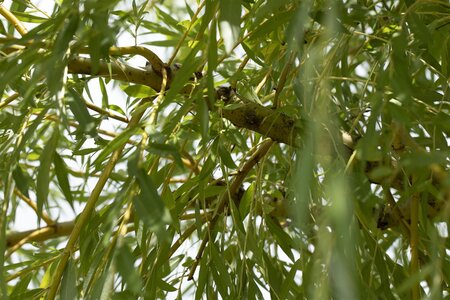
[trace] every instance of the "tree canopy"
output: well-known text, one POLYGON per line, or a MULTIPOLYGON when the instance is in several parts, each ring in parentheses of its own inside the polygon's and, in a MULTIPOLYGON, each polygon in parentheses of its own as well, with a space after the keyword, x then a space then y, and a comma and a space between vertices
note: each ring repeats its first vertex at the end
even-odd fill
POLYGON ((285 0, 59 1, 49 4, 18 0, 0 4, 0 200, 0 295, 5 299, 169 299, 180 298, 211 299, 406 299, 448 299, 450 295, 450 179, 449 175, 450 97, 450 4, 445 0, 396 0, 299 1, 285 0), (24 209, 32 210, 34 218, 24 217, 24 209), (17 225, 27 225, 29 230, 17 230, 17 225))

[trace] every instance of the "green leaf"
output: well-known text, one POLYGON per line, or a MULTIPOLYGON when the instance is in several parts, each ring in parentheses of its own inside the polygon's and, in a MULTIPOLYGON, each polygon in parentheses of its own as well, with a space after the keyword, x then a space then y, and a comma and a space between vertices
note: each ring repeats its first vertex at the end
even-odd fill
POLYGON ((121 85, 121 88, 128 96, 136 98, 141 98, 152 97, 156 95, 156 92, 151 88, 147 86, 135 84, 136 85, 121 85))
POLYGON ((15 295, 15 297, 11 297, 9 298, 13 300, 30 299, 39 299, 44 296, 47 291, 46 289, 39 288, 35 288, 37 289, 26 290, 22 293, 15 295))
POLYGON ((216 93, 214 83, 214 74, 213 74, 217 67, 218 51, 217 47, 216 32, 216 21, 214 18, 211 24, 210 29, 210 33, 208 43, 208 64, 207 75, 208 99, 208 103, 209 107, 213 107, 213 105, 216 101, 216 93))
POLYGON ((160 156, 172 156, 175 161, 179 167, 183 168, 184 166, 182 161, 181 156, 176 146, 174 145, 157 143, 151 142, 149 145, 148 151, 151 153, 156 154, 160 156))
POLYGON ((123 244, 118 250, 116 255, 116 259, 117 269, 119 273, 127 285, 127 288, 132 292, 136 294, 140 291, 142 287, 142 283, 141 279, 137 270, 134 266, 135 259, 133 255, 127 246, 123 244))
POLYGON ((59 154, 55 151, 54 155, 54 159, 55 173, 58 180, 59 185, 65 197, 65 198, 72 208, 74 208, 73 205, 74 200, 73 199, 72 193, 70 189, 70 186, 68 176, 67 167, 64 161, 59 154))
POLYGON ((126 114, 123 110, 122 108, 117 105, 113 104, 109 104, 107 107, 109 110, 117 112, 122 115, 125 116, 126 114))
POLYGON ((20 278, 19 282, 16 283, 12 291, 9 296, 10 296, 10 299, 20 299, 21 294, 24 294, 27 290, 27 288, 32 278, 32 274, 30 273, 26 275, 25 275, 20 278))
POLYGON ((17 17, 17 19, 23 22, 30 23, 41 23, 49 21, 47 20, 49 19, 33 15, 29 13, 14 11, 15 12, 11 12, 17 17))
POLYGON ((36 185, 37 203, 38 211, 38 215, 41 216, 43 206, 47 201, 49 191, 50 177, 50 168, 53 161, 53 157, 55 152, 59 136, 59 132, 56 126, 54 126, 52 135, 49 140, 44 147, 40 156, 40 164, 37 171, 36 185))
POLYGON ((13 172, 13 176, 16 186, 20 191, 22 194, 28 197, 29 197, 29 191, 28 193, 29 188, 28 183, 29 183, 29 179, 25 174, 20 165, 17 165, 13 172))
POLYGON ((230 201, 230 206, 234 223, 242 234, 245 235, 245 230, 244 225, 242 221, 242 218, 236 205, 235 201, 230 201))
POLYGON ((293 262, 295 261, 294 256, 291 249, 293 246, 293 241, 289 235, 285 232, 284 232, 280 226, 273 221, 270 217, 265 217, 265 221, 270 231, 273 235, 274 237, 277 241, 277 243, 285 253, 291 260, 293 262))
POLYGON ((220 12, 219 23, 220 33, 223 40, 226 52, 229 53, 232 51, 235 45, 239 38, 240 32, 241 5, 241 0, 220 0, 220 12))
POLYGON ((221 160, 225 165, 227 167, 231 169, 236 169, 238 168, 233 159, 231 156, 230 152, 226 150, 224 146, 219 143, 218 146, 218 153, 221 159, 221 160))
POLYGON ((197 288, 195 292, 195 299, 198 300, 203 299, 203 295, 205 288, 207 285, 208 277, 210 273, 209 271, 208 264, 206 259, 202 259, 200 262, 199 273, 198 277, 197 288))
POLYGON ((60 291, 60 295, 61 299, 67 299, 69 300, 74 299, 78 299, 78 294, 76 285, 77 277, 77 271, 76 266, 73 260, 74 259, 69 259, 64 271, 61 283, 60 291))
POLYGON ((117 136, 105 146, 93 163, 96 167, 96 169, 100 169, 101 165, 110 154, 121 147, 126 143, 128 142, 131 137, 139 131, 139 127, 132 127, 126 129, 117 136))
MULTIPOLYGON (((218 275, 215 282, 216 283, 221 294, 223 299, 227 299, 229 296, 226 289, 230 288, 233 292, 233 286, 230 274, 222 256, 220 255, 216 246, 212 241, 209 245, 209 252, 211 255, 211 263, 217 271, 218 275)), ((215 273, 213 270, 213 275, 215 273)))
POLYGON ((239 204, 239 212, 242 218, 245 219, 245 218, 249 212, 251 206, 252 200, 253 202, 256 187, 256 183, 254 182, 253 181, 244 193, 239 204))
POLYGON ((81 96, 75 89, 71 88, 67 91, 71 97, 68 98, 69 107, 73 114, 79 125, 78 131, 84 133, 88 133, 94 135, 96 126, 94 118, 90 115, 87 108, 83 98, 81 96))
POLYGON ((176 97, 180 91, 184 86, 192 77, 195 72, 197 72, 202 63, 202 60, 197 58, 197 54, 204 46, 203 42, 198 42, 194 48, 190 52, 184 60, 182 65, 180 69, 176 71, 176 76, 172 82, 169 90, 160 108, 160 109, 165 106, 169 104, 172 99, 176 97))
POLYGON ((200 181, 205 179, 211 175, 216 166, 216 162, 211 157, 208 157, 204 164, 198 177, 200 181))
POLYGON ((159 17, 163 20, 164 24, 170 26, 175 29, 181 32, 183 31, 183 27, 178 24, 180 23, 169 14, 165 12, 157 7, 155 7, 157 13, 159 17))
POLYGON ((163 225, 171 223, 171 216, 152 181, 150 176, 143 169, 130 166, 131 175, 135 176, 141 191, 133 200, 136 212, 140 219, 152 230, 161 233, 165 230, 163 225))
POLYGON ((268 283, 270 287, 270 290, 272 298, 278 298, 274 295, 276 295, 280 294, 283 280, 281 271, 277 268, 277 266, 267 254, 266 252, 263 252, 264 265, 267 279, 268 279, 268 283))
POLYGON ((261 39, 265 36, 269 35, 270 33, 275 31, 278 27, 283 26, 284 26, 289 23, 293 16, 293 13, 290 11, 282 11, 276 14, 267 21, 261 24, 258 24, 257 28, 253 31, 252 32, 248 41, 253 41, 261 39))
POLYGON ((423 168, 426 168, 431 165, 435 164, 440 165, 445 165, 448 161, 449 156, 450 158, 450 151, 434 151, 429 153, 418 153, 418 152, 407 154, 403 157, 401 161, 403 165, 412 169, 415 170, 423 168))
POLYGON ((109 108, 109 103, 108 99, 109 99, 105 84, 103 78, 99 77, 99 85, 102 96, 102 107, 105 108, 109 108))
POLYGON ((200 97, 198 98, 197 99, 197 117, 199 125, 200 123, 201 134, 203 139, 206 140, 208 136, 209 128, 209 113, 208 106, 204 98, 200 97))
POLYGON ((178 290, 177 288, 171 285, 165 281, 164 280, 160 280, 158 284, 158 285, 162 290, 170 292, 174 292, 178 290))
POLYGON ((56 19, 51 21, 56 22, 55 26, 60 27, 53 45, 52 55, 46 58, 42 66, 44 69, 43 71, 46 75, 47 85, 51 93, 55 94, 60 91, 63 87, 67 65, 66 60, 68 49, 79 24, 79 15, 76 9, 74 9, 69 13, 61 14, 56 19))

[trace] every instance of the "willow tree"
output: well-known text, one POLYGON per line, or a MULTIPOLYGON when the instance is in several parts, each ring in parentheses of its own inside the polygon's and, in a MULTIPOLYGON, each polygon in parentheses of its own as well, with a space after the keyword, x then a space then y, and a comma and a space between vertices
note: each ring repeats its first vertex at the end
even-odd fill
POLYGON ((301 299, 390 299, 449 298, 450 270, 448 229, 450 209, 449 142, 450 6, 447 0, 412 1, 406 0, 290 1, 286 0, 110 1, 58 1, 39 8, 32 0, 0 4, 0 89, 1 217, 0 292, 3 298, 92 299, 218 298, 227 299, 301 299), (23 217, 24 207, 32 208, 36 218, 23 217), (29 226, 27 231, 15 230, 18 224, 29 226))

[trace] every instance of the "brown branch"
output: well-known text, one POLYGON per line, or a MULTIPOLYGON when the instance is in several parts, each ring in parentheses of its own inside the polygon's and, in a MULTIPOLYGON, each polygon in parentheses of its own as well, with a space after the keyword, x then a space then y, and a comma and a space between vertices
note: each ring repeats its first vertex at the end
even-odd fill
MULTIPOLYGON (((298 127, 296 127, 296 120, 274 110, 255 103, 248 103, 236 109, 222 109, 222 116, 229 120, 236 126, 249 129, 271 138, 276 141, 292 145, 296 145, 295 138, 298 134, 298 127)), ((163 84, 163 75, 150 69, 139 69, 117 61, 113 61, 109 63, 102 61, 99 62, 95 73, 93 71, 91 58, 76 56, 72 56, 68 62, 68 72, 72 74, 83 74, 87 75, 108 77, 117 80, 149 86, 156 91, 160 91, 163 84)), ((115 55, 129 53, 135 54, 142 50, 141 47, 112 47, 110 53, 115 55)), ((167 74, 167 81, 165 89, 168 90, 174 75, 174 70, 169 68, 167 74)), ((187 86, 179 92, 182 94, 189 94, 192 90, 192 86, 187 86)))

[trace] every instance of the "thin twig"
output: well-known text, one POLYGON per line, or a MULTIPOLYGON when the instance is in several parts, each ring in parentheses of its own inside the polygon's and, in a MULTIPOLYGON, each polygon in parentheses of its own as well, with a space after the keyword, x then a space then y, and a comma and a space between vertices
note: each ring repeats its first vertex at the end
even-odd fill
POLYGON ((198 7, 195 13, 192 18, 188 28, 184 33, 180 40, 179 40, 177 45, 174 51, 167 64, 170 66, 173 62, 178 52, 185 40, 187 36, 190 31, 192 26, 197 19, 197 18, 199 14, 202 10, 205 5, 206 1, 204 0, 198 7))
POLYGON ((264 86, 269 78, 272 72, 272 66, 269 66, 268 70, 261 81, 260 82, 256 87, 255 90, 255 94, 258 95, 261 90, 264 86))
POLYGON ((99 113, 103 115, 107 115, 109 117, 128 124, 129 120, 128 118, 121 115, 119 115, 113 112, 99 107, 90 102, 86 101, 85 102, 86 106, 90 109, 99 113))
POLYGON ((288 76, 292 68, 294 61, 296 57, 296 52, 294 51, 293 50, 287 61, 283 69, 281 74, 276 88, 275 95, 273 100, 274 104, 273 103, 273 108, 278 108, 280 105, 280 99, 279 97, 285 85, 288 76))
POLYGON ((6 106, 13 101, 19 97, 19 94, 18 93, 14 93, 14 94, 5 99, 3 102, 0 102, 0 109, 1 109, 6 106))
POLYGON ((35 270, 39 270, 40 268, 44 266, 47 266, 59 257, 57 256, 55 256, 51 258, 37 264, 32 263, 31 267, 23 269, 18 272, 11 275, 6 278, 6 282, 8 282, 20 277, 21 277, 35 270))
MULTIPOLYGON (((38 208, 36 203, 29 198, 23 194, 16 188, 15 187, 14 192, 19 198, 20 198, 30 207, 37 213, 38 213, 38 208)), ((42 221, 43 219, 45 223, 50 226, 56 223, 55 221, 50 218, 48 214, 43 211, 42 210, 41 215, 42 221)))
POLYGON ((192 225, 188 227, 178 239, 172 246, 169 251, 169 257, 171 257, 178 249, 187 238, 194 232, 197 227, 197 225, 196 224, 192 224, 192 225))
POLYGON ((228 191, 223 194, 215 211, 212 219, 208 226, 207 232, 200 246, 194 262, 191 268, 188 280, 192 280, 197 267, 203 254, 205 248, 209 240, 210 234, 213 230, 218 220, 226 205, 230 199, 230 195, 234 196, 243 182, 247 175, 254 166, 257 163, 265 156, 270 148, 274 143, 274 141, 270 139, 266 139, 266 140, 262 142, 258 149, 243 166, 238 173, 231 183, 228 191))
MULTIPOLYGON (((247 54, 244 59, 241 63, 236 71, 236 75, 237 74, 243 71, 248 62, 249 62, 250 58, 247 54)), ((237 79, 234 79, 230 84, 231 88, 236 89, 237 81, 237 79)))
POLYGON ((167 71, 166 69, 162 69, 162 75, 163 79, 161 85, 160 92, 156 100, 150 116, 149 119, 149 123, 155 126, 156 126, 157 122, 157 118, 159 110, 159 108, 164 98, 164 94, 167 86, 168 80, 168 76, 167 71))
MULTIPOLYGON (((419 212, 419 206, 420 194, 416 193, 412 195, 411 204, 411 208, 410 243, 411 252, 410 273, 411 276, 417 275, 419 271, 419 231, 418 227, 419 220, 418 216, 419 212)), ((411 293, 412 300, 420 300, 420 282, 418 279, 413 285, 411 293)))

